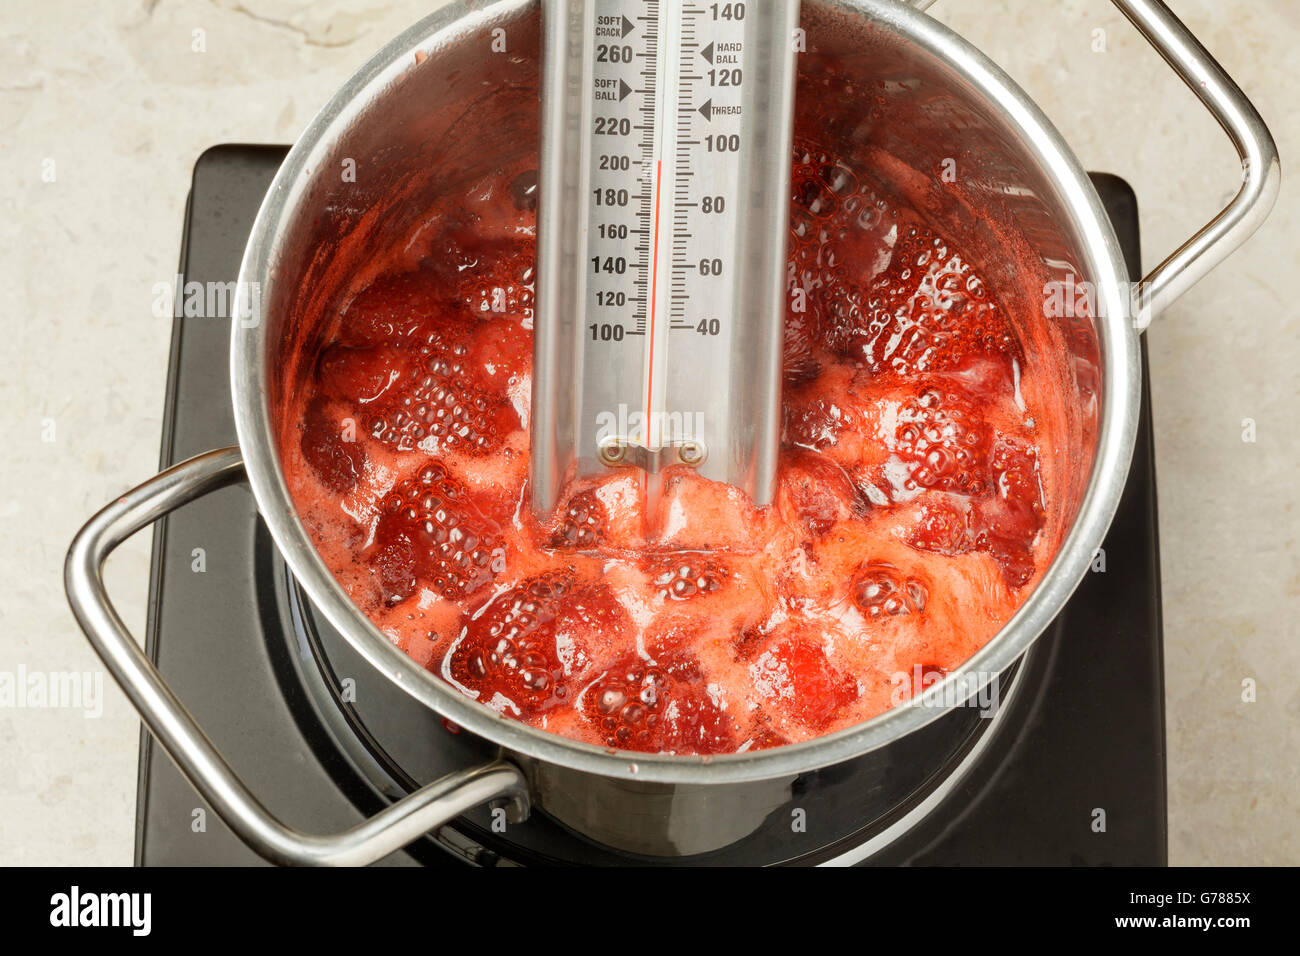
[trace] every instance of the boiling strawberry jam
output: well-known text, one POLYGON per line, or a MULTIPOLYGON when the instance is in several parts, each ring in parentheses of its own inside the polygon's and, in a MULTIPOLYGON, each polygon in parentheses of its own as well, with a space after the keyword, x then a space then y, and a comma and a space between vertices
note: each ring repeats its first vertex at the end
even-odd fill
POLYGON ((396 645, 460 691, 511 718, 597 745, 641 751, 710 754, 771 747, 835 731, 872 717, 914 694, 918 684, 959 666, 1007 622, 1053 554, 1043 524, 1051 499, 1051 471, 1040 462, 1045 410, 1033 407, 1035 366, 1012 322, 963 253, 914 214, 880 199, 855 167, 801 145, 794 160, 779 492, 771 506, 756 509, 743 493, 680 468, 666 473, 659 514, 645 515, 638 474, 623 469, 573 486, 552 519, 538 520, 527 505, 536 175, 517 169, 431 210, 418 266, 384 275, 350 298, 297 397, 283 451, 288 482, 304 522, 341 585, 396 645))

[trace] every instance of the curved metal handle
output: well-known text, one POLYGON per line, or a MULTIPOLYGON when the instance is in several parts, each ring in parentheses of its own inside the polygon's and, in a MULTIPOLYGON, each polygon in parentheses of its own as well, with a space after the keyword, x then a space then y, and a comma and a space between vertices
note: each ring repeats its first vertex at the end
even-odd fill
POLYGON ((1280 189, 1280 161, 1274 141, 1265 123, 1248 98, 1197 39, 1160 0, 1112 0, 1205 105, 1230 138, 1242 162, 1243 182, 1233 201, 1143 278, 1133 295, 1135 327, 1143 330, 1151 320, 1236 250, 1256 231, 1270 213, 1280 189))
POLYGON ((499 798, 509 802, 511 820, 522 821, 530 811, 526 781, 519 768, 499 760, 448 775, 399 800, 359 825, 333 836, 306 835, 281 823, 246 788, 169 687, 127 630, 107 595, 101 569, 109 554, 132 534, 186 503, 239 480, 244 474, 242 456, 237 446, 208 452, 162 472, 102 509, 76 534, 65 563, 65 588, 71 608, 87 638, 153 734, 206 801, 247 845, 272 862, 293 865, 363 865, 376 861, 471 808, 499 798))
MULTIPOLYGON (((1246 96, 1206 49, 1161 0, 1111 0, 1209 110, 1228 135, 1242 162, 1243 182, 1233 201, 1143 278, 1132 295, 1135 328, 1140 330, 1245 242, 1268 217, 1280 189, 1280 163, 1275 143, 1264 121, 1246 96)), ((935 0, 911 0, 911 6, 924 10, 935 0)))

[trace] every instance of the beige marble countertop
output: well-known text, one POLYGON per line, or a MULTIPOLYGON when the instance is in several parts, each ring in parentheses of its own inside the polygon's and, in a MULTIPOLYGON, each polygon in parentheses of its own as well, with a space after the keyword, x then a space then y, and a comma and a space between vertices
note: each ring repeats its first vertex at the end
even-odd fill
MULTIPOLYGON (((83 520, 112 497, 155 472, 171 322, 152 317, 153 285, 174 275, 191 164, 206 147, 221 142, 291 142, 332 92, 386 40, 439 4, 436 0, 46 0, 7 4, 0 14, 0 317, 0 391, 6 454, 0 497, 5 546, 0 553, 0 671, 100 671, 66 608, 61 585, 63 551, 83 520), (205 52, 194 51, 195 30, 203 30, 205 52)), ((1170 857, 1177 864, 1300 864, 1300 575, 1297 504, 1300 311, 1287 285, 1300 273, 1300 186, 1287 177, 1273 217, 1241 252, 1174 306, 1148 331, 1159 479, 1167 686, 1170 857), (1242 702, 1243 679, 1256 682, 1256 701, 1242 702), (1255 421, 1256 441, 1242 441, 1242 421, 1255 421)), ((943 0, 930 11, 997 60, 1043 106, 1088 168, 1120 174, 1134 186, 1141 206, 1144 262, 1154 263, 1228 201, 1239 179, 1237 160, 1215 122, 1105 0, 943 0)), ((119 690, 106 686, 99 717, 78 710, 0 708, 0 864, 130 863, 139 722, 119 690)), ((1171 5, 1253 99, 1275 133, 1285 165, 1300 155, 1300 5, 1290 0, 1172 0, 1171 5)), ((143 631, 150 539, 141 534, 112 559, 106 577, 127 624, 143 631)))

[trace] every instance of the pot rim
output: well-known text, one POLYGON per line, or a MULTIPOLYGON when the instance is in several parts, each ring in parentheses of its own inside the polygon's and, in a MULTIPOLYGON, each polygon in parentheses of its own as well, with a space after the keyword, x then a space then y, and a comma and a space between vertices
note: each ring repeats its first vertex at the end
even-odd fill
POLYGON ((753 753, 707 756, 649 754, 603 748, 544 731, 506 717, 469 698, 405 655, 358 609, 329 572, 299 519, 281 470, 268 403, 266 295, 249 296, 249 288, 270 289, 282 223, 293 214, 338 133, 369 103, 416 65, 416 51, 432 56, 444 46, 533 5, 529 0, 457 0, 410 27, 375 54, 329 101, 290 150, 259 209, 240 267, 234 315, 249 317, 232 323, 231 376, 236 431, 256 504, 281 554, 315 606, 372 666, 435 712, 514 753, 603 776, 665 784, 737 783, 799 774, 854 758, 914 731, 946 712, 934 698, 965 703, 979 683, 963 675, 997 675, 1018 659, 1053 620, 1086 573, 1109 526, 1124 487, 1135 442, 1141 383, 1138 341, 1129 297, 1122 293, 1128 275, 1116 237, 1094 186, 1058 131, 1027 95, 994 63, 950 29, 915 9, 887 0, 822 0, 829 7, 866 17, 947 61, 980 93, 1003 109, 1053 187, 1059 191, 1082 243, 1084 264, 1097 284, 1098 326, 1103 390, 1093 471, 1073 525, 1035 591, 990 641, 930 691, 856 726, 803 742, 753 753))

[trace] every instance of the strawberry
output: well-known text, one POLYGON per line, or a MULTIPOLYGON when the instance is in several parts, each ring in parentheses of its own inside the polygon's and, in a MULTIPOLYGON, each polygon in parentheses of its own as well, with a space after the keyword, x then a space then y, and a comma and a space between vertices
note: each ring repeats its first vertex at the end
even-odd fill
POLYGON ((840 367, 828 368, 815 380, 800 388, 787 390, 783 398, 783 440, 785 444, 825 453, 844 465, 871 453, 864 445, 878 445, 875 435, 879 413, 871 383, 840 363, 840 367))
POLYGON ((899 407, 895 435, 895 453, 910 466, 907 487, 919 487, 981 496, 988 490, 986 460, 988 439, 985 427, 971 402, 956 390, 927 387, 899 407))
POLYGON ((1000 565, 1004 579, 1010 588, 1020 588, 1032 577, 1035 568, 1033 545, 1045 519, 1036 453, 1032 448, 1010 438, 1000 437, 992 444, 986 474, 990 476, 981 486, 983 494, 964 505, 951 496, 925 499, 920 506, 920 519, 907 538, 908 543, 919 549, 947 555, 982 551, 992 556, 1000 565))
POLYGON ((534 298, 533 293, 535 250, 532 238, 484 238, 464 233, 446 238, 438 247, 431 259, 430 266, 445 294, 465 315, 480 317, 505 315, 531 320, 534 298))
POLYGON ((814 539, 826 535, 837 521, 866 515, 870 506, 843 468, 834 461, 820 454, 800 449, 791 449, 781 458, 779 475, 784 503, 807 533, 814 539))
POLYGON ((404 600, 415 592, 417 586, 416 567, 416 546, 413 533, 399 521, 381 519, 376 529, 375 537, 367 557, 368 566, 386 604, 390 606, 404 600))
POLYGON ((876 619, 885 616, 900 616, 923 613, 928 596, 928 589, 918 578, 904 577, 894 565, 883 562, 872 562, 862 566, 854 576, 851 591, 854 602, 869 618, 876 619))
POLYGON ((345 421, 347 416, 333 414, 338 410, 323 397, 315 397, 305 410, 300 439, 300 447, 304 458, 323 484, 332 491, 341 494, 350 493, 355 487, 363 471, 366 461, 365 450, 354 440, 350 440, 351 433, 345 421))
POLYGON ((838 443, 839 436, 846 431, 856 429, 860 423, 851 410, 836 402, 833 398, 810 394, 793 396, 784 405, 784 438, 787 443, 821 451, 825 450, 838 443))
POLYGON ((327 395, 365 405, 380 399, 391 389, 410 376, 412 363, 409 354, 393 346, 361 347, 357 348, 337 345, 325 350, 318 359, 316 374, 319 390, 327 395))
POLYGON ((764 722, 751 735, 748 747, 741 747, 745 752, 749 752, 768 749, 789 744, 791 741, 773 729, 768 723, 764 722))
POLYGON ((976 549, 969 525, 969 513, 967 509, 960 508, 951 500, 938 498, 923 502, 920 511, 920 519, 906 539, 909 544, 918 549, 951 556, 964 554, 976 549))
POLYGON ((384 501, 384 512, 378 523, 368 561, 387 603, 394 604, 413 594, 417 582, 425 583, 448 601, 469 597, 494 580, 494 565, 502 543, 500 527, 486 516, 463 487, 441 463, 430 462, 412 476, 397 483, 384 501))
POLYGON ((513 319, 492 317, 477 320, 468 343, 469 358, 480 380, 481 387, 492 387, 503 390, 531 373, 533 353, 533 340, 531 331, 513 319))
POLYGON ((481 699, 490 700, 497 693, 502 694, 527 717, 564 697, 563 668, 557 654, 554 637, 557 602, 572 588, 572 580, 565 574, 550 574, 538 577, 494 597, 472 616, 460 639, 449 652, 450 673, 457 682, 480 693, 481 699))
POLYGON ((697 614, 686 608, 681 614, 664 614, 657 617, 645 631, 644 648, 652 657, 671 656, 690 649, 703 639, 713 622, 708 616, 697 614))
POLYGON ((572 495, 561 511, 555 529, 551 534, 550 547, 559 550, 585 551, 594 549, 600 544, 605 530, 606 516, 605 509, 593 490, 585 490, 572 495))
POLYGON ((1045 519, 1036 452, 1010 438, 1003 438, 994 444, 990 465, 996 494, 976 504, 972 512, 972 526, 977 547, 991 554, 1001 566, 1005 581, 1012 588, 1022 587, 1033 575, 1035 567, 1033 545, 1045 519))
MULTIPOLYGON (((469 309, 462 286, 473 280, 480 261, 488 262, 497 249, 489 244, 488 251, 466 252, 455 245, 436 266, 378 280, 356 297, 344 313, 338 343, 322 352, 316 369, 319 390, 349 402, 366 411, 366 429, 375 440, 407 451, 432 438, 431 451, 454 450, 481 457, 497 450, 507 435, 521 426, 507 391, 530 367, 531 335, 513 318, 498 317, 493 309, 469 309), (465 308, 448 304, 450 298, 465 308)), ((522 253, 515 249, 511 263, 493 263, 492 269, 532 271, 519 264, 522 253)), ((508 311, 521 309, 517 293, 509 293, 502 308, 508 311)))
POLYGON ((681 551, 654 557, 647 560, 646 565, 659 596, 668 600, 683 601, 719 590, 730 574, 720 562, 701 553, 681 551))
POLYGON ((859 692, 856 680, 850 675, 841 674, 828 661, 819 643, 810 637, 796 635, 781 641, 761 655, 750 669, 757 688, 777 706, 801 722, 815 729, 824 728, 841 708, 857 699, 859 692))
MULTIPOLYGON (((796 148, 792 178, 791 237, 788 256, 786 321, 784 328, 783 369, 787 386, 799 385, 815 377, 821 366, 821 354, 826 346, 827 309, 844 308, 842 302, 857 288, 848 281, 849 256, 846 251, 856 238, 850 228, 861 202, 857 178, 847 167, 796 148)), ((867 244, 874 250, 875 237, 867 244)))
POLYGON ((948 671, 939 665, 926 663, 918 665, 908 672, 908 681, 910 688, 910 697, 915 698, 939 682, 947 675, 948 671))
POLYGON ((604 743, 610 747, 645 752, 668 752, 682 754, 711 754, 732 752, 737 745, 731 720, 721 706, 710 697, 697 661, 690 654, 681 653, 661 658, 654 664, 633 654, 626 656, 613 665, 583 692, 582 713, 594 724, 604 743))
POLYGON ((973 353, 1020 354, 1013 329, 968 263, 952 251, 943 239, 919 223, 900 220, 897 211, 869 189, 852 169, 827 157, 796 146, 792 172, 788 288, 792 300, 786 324, 785 367, 787 384, 796 385, 816 375, 819 351, 824 348, 850 358, 874 374, 910 375, 947 369, 973 353))
POLYGON ((1042 493, 1036 449, 1004 436, 995 443, 990 458, 990 463, 997 497, 1027 516, 1032 515, 1041 517, 1043 510, 1042 493))
POLYGON ((498 449, 506 436, 520 427, 519 415, 503 391, 488 380, 486 370, 476 364, 454 327, 426 333, 419 351, 419 362, 400 388, 391 390, 366 421, 366 428, 374 439, 407 451, 429 438, 433 440, 431 451, 452 450, 475 456, 489 455, 498 449))
POLYGON ((501 694, 526 719, 568 702, 571 697, 569 684, 585 662, 586 646, 600 635, 621 632, 629 627, 627 615, 608 588, 600 584, 577 585, 569 572, 547 572, 495 596, 472 615, 459 641, 450 649, 448 663, 453 678, 462 685, 478 692, 486 702, 501 694))
POLYGON ((950 368, 973 353, 1020 354, 1018 341, 1007 318, 988 296, 978 276, 962 258, 951 252, 942 238, 919 226, 901 226, 888 267, 868 283, 861 295, 845 294, 841 307, 832 310, 833 324, 829 337, 834 349, 859 362, 875 374, 892 373, 905 376, 950 368))
POLYGON ((344 311, 339 331, 339 340, 344 346, 361 347, 380 345, 398 345, 410 340, 419 330, 442 321, 447 314, 445 299, 426 269, 381 278, 355 296, 344 311))

